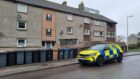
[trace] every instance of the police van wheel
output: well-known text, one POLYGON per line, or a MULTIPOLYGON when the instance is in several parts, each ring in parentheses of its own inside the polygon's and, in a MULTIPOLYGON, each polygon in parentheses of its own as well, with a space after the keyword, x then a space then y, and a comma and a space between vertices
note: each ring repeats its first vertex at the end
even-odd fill
POLYGON ((97 65, 99 66, 103 66, 104 62, 104 58, 101 56, 100 55, 97 59, 97 65))
POLYGON ((123 54, 119 54, 117 60, 117 62, 122 62, 123 58, 123 54))

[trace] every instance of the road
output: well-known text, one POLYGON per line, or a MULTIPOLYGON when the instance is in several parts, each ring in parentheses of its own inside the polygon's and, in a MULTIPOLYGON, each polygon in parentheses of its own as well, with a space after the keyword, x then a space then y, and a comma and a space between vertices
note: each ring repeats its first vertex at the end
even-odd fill
POLYGON ((114 62, 107 64, 106 63, 103 67, 91 66, 80 66, 79 64, 66 66, 62 67, 59 67, 50 69, 42 70, 31 72, 19 74, 9 76, 1 78, 0 79, 140 79, 140 55, 135 56, 125 57, 123 63, 118 63, 114 62))

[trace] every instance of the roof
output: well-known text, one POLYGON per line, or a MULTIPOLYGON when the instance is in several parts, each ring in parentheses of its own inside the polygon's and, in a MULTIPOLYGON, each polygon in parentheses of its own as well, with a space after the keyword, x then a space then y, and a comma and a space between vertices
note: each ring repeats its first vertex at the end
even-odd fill
POLYGON ((128 37, 133 36, 137 38, 140 39, 140 35, 136 34, 132 34, 128 37))
POLYGON ((94 19, 108 22, 116 24, 116 22, 102 15, 89 13, 89 12, 82 11, 77 8, 75 8, 71 7, 56 3, 44 0, 14 0, 17 2, 25 3, 26 4, 39 7, 46 8, 54 10, 61 11, 63 12, 72 14, 81 16, 88 17, 94 19))

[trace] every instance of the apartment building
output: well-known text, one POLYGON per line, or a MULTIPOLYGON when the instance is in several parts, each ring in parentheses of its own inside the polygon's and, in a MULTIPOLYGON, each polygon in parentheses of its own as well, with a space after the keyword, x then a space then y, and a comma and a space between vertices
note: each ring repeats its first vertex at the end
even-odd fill
POLYGON ((0 39, 1 39, 0 43, 2 47, 24 47, 28 48, 30 47, 49 48, 58 47, 56 48, 65 47, 82 47, 87 46, 93 42, 94 42, 115 41, 116 27, 116 22, 108 18, 97 13, 92 13, 85 10, 85 7, 83 3, 79 3, 79 8, 75 8, 67 6, 67 2, 65 1, 61 4, 59 4, 51 2, 44 0, 1 0, 0 3, 0 8, 2 9, 0 12, 0 21, 0 25, 1 29, 0 30, 0 39))
POLYGON ((41 24, 42 16, 42 10, 40 8, 27 5, 23 3, 18 3, 13 0, 0 0, 0 48, 18 48, 22 47, 27 48, 40 48, 42 46, 41 43, 41 28, 42 22, 41 24))

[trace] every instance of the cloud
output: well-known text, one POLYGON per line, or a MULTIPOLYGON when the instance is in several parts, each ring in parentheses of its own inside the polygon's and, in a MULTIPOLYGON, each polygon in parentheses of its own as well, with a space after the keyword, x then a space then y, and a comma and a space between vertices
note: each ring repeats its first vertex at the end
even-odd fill
MULTIPOLYGON (((86 5, 84 6, 95 9, 100 10, 100 12, 101 14, 106 16, 118 22, 117 27, 117 34, 120 35, 126 36, 126 17, 130 15, 134 15, 134 17, 130 19, 129 20, 129 34, 133 33, 137 33, 140 32, 140 8, 139 10, 140 6, 140 0, 83 0, 84 4, 86 5)), ((68 6, 77 7, 78 7, 78 5, 82 0, 66 0, 68 2, 68 6)), ((51 1, 59 3, 61 3, 65 0, 50 0, 51 1)))

